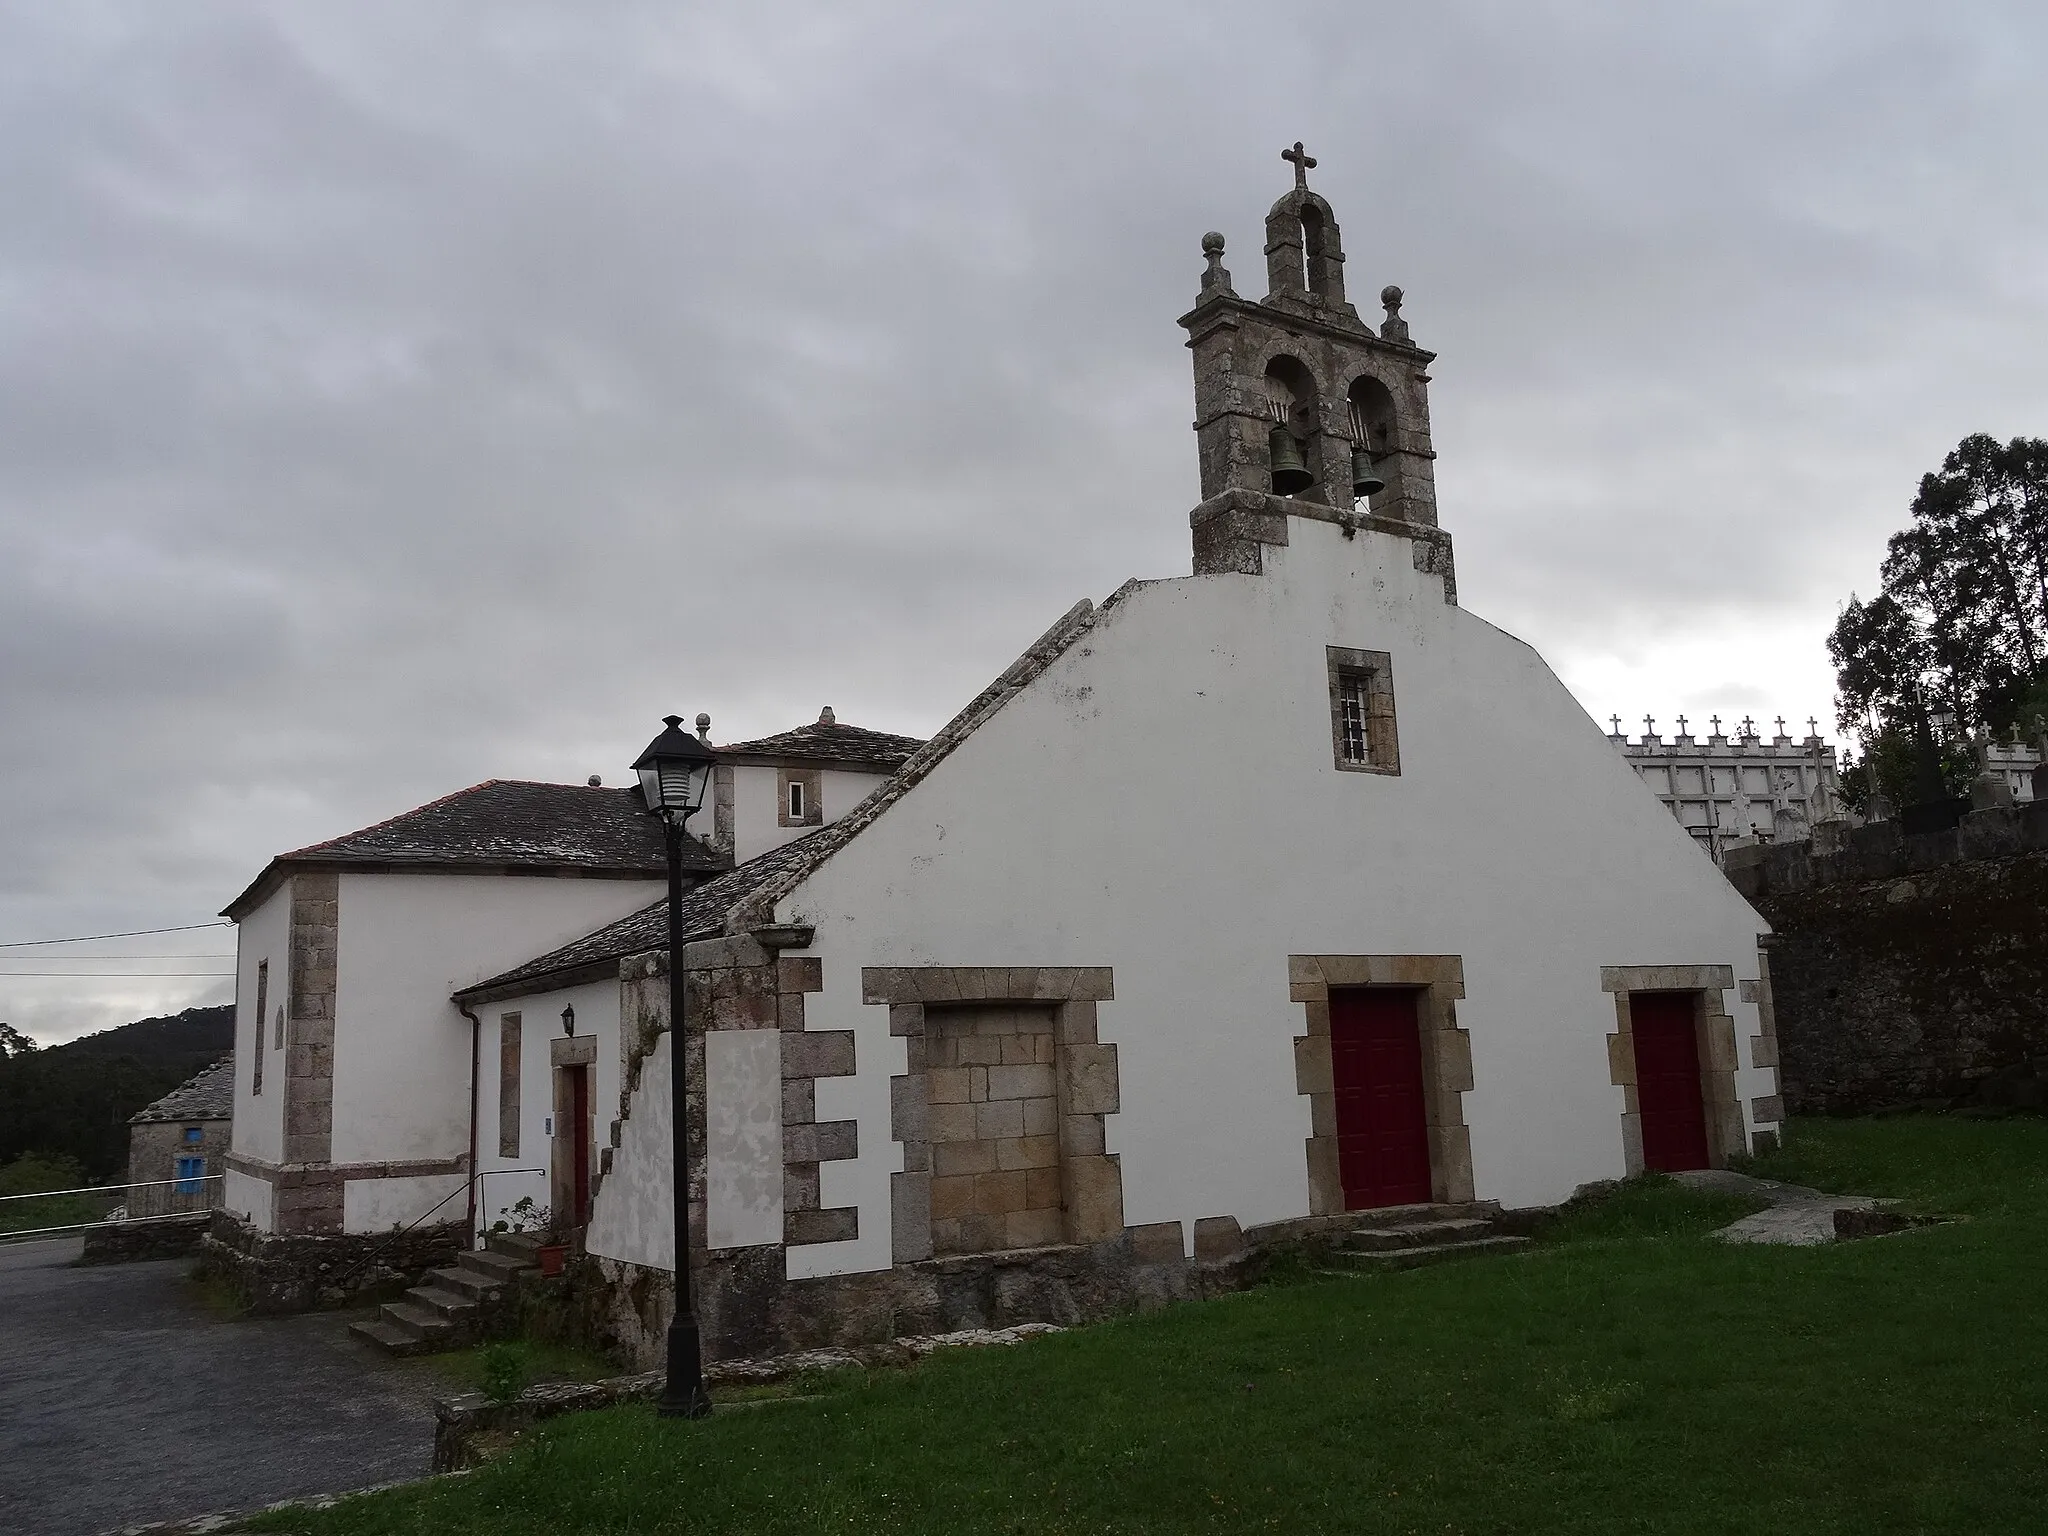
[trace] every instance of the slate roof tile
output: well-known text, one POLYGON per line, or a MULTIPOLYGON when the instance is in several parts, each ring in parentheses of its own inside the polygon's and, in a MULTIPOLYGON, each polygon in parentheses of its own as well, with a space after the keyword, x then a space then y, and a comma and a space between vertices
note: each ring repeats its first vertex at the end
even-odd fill
POLYGON ((234 1055, 230 1052, 172 1091, 130 1117, 130 1123, 158 1121, 190 1121, 232 1118, 234 1095, 234 1055))

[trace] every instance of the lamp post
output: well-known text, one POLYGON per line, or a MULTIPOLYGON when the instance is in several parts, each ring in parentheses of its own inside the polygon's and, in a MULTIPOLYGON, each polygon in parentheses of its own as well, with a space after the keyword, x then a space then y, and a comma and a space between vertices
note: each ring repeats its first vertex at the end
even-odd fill
POLYGON ((683 730, 680 716, 667 716, 664 729, 634 765, 647 807, 664 819, 668 883, 669 966, 675 1276, 675 1303, 667 1338, 667 1379, 657 1410, 664 1417, 701 1418, 712 1410, 703 1378, 699 1331, 693 1303, 689 1259, 688 1134, 681 858, 685 821, 702 805, 716 759, 707 743, 683 730))

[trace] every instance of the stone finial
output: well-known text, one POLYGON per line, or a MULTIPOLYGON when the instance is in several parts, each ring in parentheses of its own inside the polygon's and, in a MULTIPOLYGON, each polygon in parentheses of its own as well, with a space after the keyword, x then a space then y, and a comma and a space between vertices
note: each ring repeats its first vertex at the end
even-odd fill
POLYGON ((1686 739, 1689 725, 1688 718, 1681 714, 1676 717, 1679 739, 1686 739))
POLYGON ((1387 317, 1380 333, 1384 339, 1406 342, 1410 339, 1409 325, 1401 316, 1400 311, 1404 296, 1402 289, 1395 285, 1389 285, 1382 289, 1380 298, 1387 317))
POLYGON ((822 708, 817 723, 822 726, 831 726, 836 724, 836 717, 833 709, 829 705, 822 708))
POLYGON ((1655 735, 1654 717, 1650 715, 1646 714, 1644 718, 1646 740, 1655 735))
POLYGON ((1306 154, 1302 141, 1296 141, 1291 149, 1281 151, 1280 158, 1293 164, 1296 190, 1307 190, 1306 171, 1316 167, 1318 163, 1315 158, 1306 154))
POLYGON ((707 713, 699 713, 696 718, 695 723, 696 732, 700 740, 708 742, 709 733, 711 725, 711 716, 707 713))
POLYGON ((597 788, 602 786, 602 779, 600 775, 596 774, 590 774, 587 780, 587 787, 597 788))
POLYGON ((1617 714, 1610 716, 1612 729, 1611 734, 1617 737, 1622 736, 1621 725, 1621 717, 1617 714))
POLYGON ((1235 296, 1230 272, 1221 264, 1225 248, 1225 238, 1220 232, 1210 231, 1202 237, 1202 247, 1207 263, 1202 279, 1197 303, 1219 296, 1235 296))

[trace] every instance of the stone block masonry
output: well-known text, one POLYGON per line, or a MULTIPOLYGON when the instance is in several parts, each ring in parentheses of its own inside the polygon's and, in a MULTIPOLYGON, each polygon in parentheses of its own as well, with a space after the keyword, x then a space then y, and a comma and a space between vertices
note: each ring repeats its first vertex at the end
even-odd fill
POLYGON ((2048 801, 1972 812, 1952 831, 1905 837, 1892 822, 1845 830, 1826 829, 1812 841, 1729 850, 1728 875, 1772 925, 1769 965, 1773 1033, 1766 1046, 1778 1059, 1783 1109, 1792 1114, 1854 1114, 1901 1107, 1939 1108, 1981 1106, 2048 1109, 2048 801))

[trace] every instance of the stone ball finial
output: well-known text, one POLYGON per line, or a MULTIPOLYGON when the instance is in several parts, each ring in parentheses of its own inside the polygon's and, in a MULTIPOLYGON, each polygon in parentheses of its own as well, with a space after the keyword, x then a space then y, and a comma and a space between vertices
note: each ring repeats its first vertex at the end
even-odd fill
POLYGON ((1219 256, 1225 251, 1225 238, 1223 234, 1214 230, 1203 235, 1201 242, 1201 247, 1206 256, 1219 256))
POLYGON ((1380 333, 1384 339, 1406 342, 1410 339, 1409 327, 1399 312, 1404 296, 1401 287, 1391 284, 1382 289, 1380 297, 1387 316, 1380 333))
POLYGON ((695 722, 696 731, 700 739, 708 740, 708 735, 711 725, 711 716, 707 713, 698 713, 695 722))

